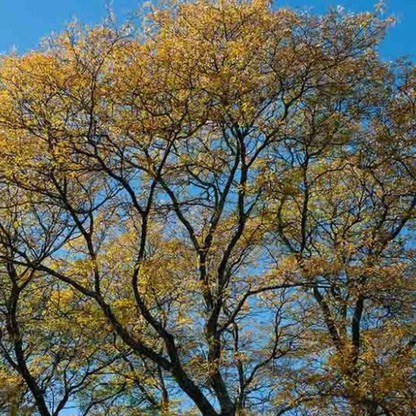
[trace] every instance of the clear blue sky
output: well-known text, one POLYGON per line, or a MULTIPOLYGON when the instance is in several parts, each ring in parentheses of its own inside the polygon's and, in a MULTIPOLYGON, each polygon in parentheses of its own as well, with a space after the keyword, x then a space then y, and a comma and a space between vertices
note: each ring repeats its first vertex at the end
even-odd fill
MULTIPOLYGON (((66 23, 76 16, 84 23, 90 24, 99 22, 105 14, 106 0, 0 0, 0 52, 6 52, 14 45, 20 53, 37 46, 40 39, 54 31, 60 31, 66 23)), ((389 0, 387 9, 399 19, 398 25, 392 29, 382 48, 382 53, 386 58, 391 59, 404 54, 412 56, 412 60, 416 61, 416 0, 389 0)), ((306 7, 311 8, 317 12, 321 12, 331 5, 342 5, 348 10, 358 11, 372 9, 376 0, 275 0, 276 6, 306 7)), ((125 15, 136 8, 141 0, 113 0, 113 7, 118 14, 125 15)))
MULTIPOLYGON (((98 23, 106 14, 106 0, 0 0, 0 52, 6 52, 15 46, 20 53, 36 47, 39 43, 40 39, 54 31, 59 31, 75 16, 84 23, 89 24, 98 23)), ((389 0, 388 11, 396 16, 400 22, 391 31, 382 48, 382 54, 387 59, 392 59, 405 54, 411 56, 412 60, 416 62, 416 0, 389 0)), ((356 11, 371 10, 376 0, 275 0, 276 6, 287 6, 299 8, 310 8, 316 12, 323 12, 330 6, 342 5, 348 10, 356 11)), ((122 16, 135 9, 140 4, 140 0, 113 0, 113 7, 117 14, 122 16)), ((64 413, 69 415, 73 412, 64 413)))

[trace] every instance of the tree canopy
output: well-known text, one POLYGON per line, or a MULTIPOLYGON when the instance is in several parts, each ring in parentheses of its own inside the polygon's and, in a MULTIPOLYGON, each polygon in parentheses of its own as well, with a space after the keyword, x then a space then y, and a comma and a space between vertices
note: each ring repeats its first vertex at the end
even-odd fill
POLYGON ((376 11, 354 14, 336 8, 321 15, 277 7, 264 0, 187 0, 153 6, 121 26, 110 19, 92 28, 73 23, 63 33, 48 38, 39 49, 20 55, 11 53, 0 58, 0 414, 9 416, 73 414, 87 416, 130 416, 141 415, 268 416, 410 416, 416 407, 415 231, 416 221, 416 66, 407 60, 384 62, 377 49, 392 21, 376 11))

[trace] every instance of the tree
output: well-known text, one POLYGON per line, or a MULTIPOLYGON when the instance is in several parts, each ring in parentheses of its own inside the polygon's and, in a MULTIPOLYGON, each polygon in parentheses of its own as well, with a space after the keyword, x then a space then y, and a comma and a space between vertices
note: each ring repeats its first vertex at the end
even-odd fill
POLYGON ((392 19, 381 20, 376 12, 356 14, 333 10, 321 16, 272 7, 268 2, 223 0, 173 3, 150 10, 140 30, 131 23, 118 27, 110 21, 90 29, 74 24, 38 50, 21 56, 5 55, 0 66, 0 168, 2 189, 0 236, 4 308, 3 366, 8 375, 19 378, 19 391, 40 415, 57 415, 70 402, 84 415, 178 414, 229 415, 410 415, 415 403, 414 375, 415 319, 414 313, 415 127, 415 67, 404 61, 391 64, 381 61, 376 49, 392 19))

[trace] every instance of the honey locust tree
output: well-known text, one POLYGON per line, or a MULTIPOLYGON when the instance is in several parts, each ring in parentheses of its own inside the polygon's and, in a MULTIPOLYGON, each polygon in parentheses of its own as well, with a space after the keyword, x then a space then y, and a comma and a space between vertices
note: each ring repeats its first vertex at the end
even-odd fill
MULTIPOLYGON (((274 7, 268 2, 223 0, 171 3, 148 11, 141 26, 105 24, 88 29, 75 24, 37 50, 21 56, 3 56, 0 68, 0 167, 2 192, 1 259, 6 275, 19 291, 19 337, 7 335, 5 340, 43 351, 77 348, 92 359, 74 363, 87 378, 77 402, 83 414, 193 414, 214 415, 303 414, 406 415, 414 407, 414 312, 413 231, 416 200, 414 186, 414 66, 405 62, 391 64, 381 61, 376 49, 391 21, 380 19, 377 12, 352 14, 333 9, 321 16, 274 7), (30 321, 40 310, 67 320, 67 326, 55 330, 53 340, 46 336, 50 322, 33 338, 30 321), (63 303, 49 303, 62 291, 69 298, 63 303), (101 365, 111 368, 101 380, 101 365), (35 296, 47 295, 44 307, 35 296)), ((21 390, 33 400, 39 414, 48 415, 28 377, 5 357, 2 362, 10 376, 22 378, 21 390)), ((51 388, 62 382, 62 371, 51 377, 51 388)), ((47 366, 47 358, 38 357, 38 369, 47 366)), ((70 353, 59 355, 64 362, 71 360, 70 353)), ((36 365, 28 368, 36 382, 36 365)), ((48 401, 43 388, 39 396, 48 401)))

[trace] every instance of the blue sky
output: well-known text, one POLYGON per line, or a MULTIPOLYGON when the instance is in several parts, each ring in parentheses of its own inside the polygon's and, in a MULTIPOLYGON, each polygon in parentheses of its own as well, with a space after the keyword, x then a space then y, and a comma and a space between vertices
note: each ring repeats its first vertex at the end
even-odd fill
MULTIPOLYGON (((106 0, 0 0, 0 52, 7 52, 13 47, 17 48, 18 52, 22 53, 37 46, 41 38, 55 31, 62 30, 65 24, 72 20, 75 16, 84 23, 89 24, 97 23, 106 15, 106 0)), ((399 22, 390 32, 382 48, 382 55, 387 59, 394 59, 402 55, 408 55, 416 62, 416 0, 390 0, 388 7, 388 12, 393 14, 397 17, 399 22)), ((342 5, 348 10, 356 11, 371 10, 376 0, 276 0, 276 6, 288 6, 296 8, 310 8, 316 12, 323 12, 330 6, 342 5)), ((113 0, 113 8, 119 16, 127 15, 129 11, 136 9, 140 2, 139 0, 113 0)), ((70 415, 71 411, 62 414, 70 415)))
MULTIPOLYGON (((20 53, 37 46, 41 38, 49 34, 53 31, 60 31, 75 15, 84 23, 92 24, 99 22, 106 12, 106 0, 0 0, 0 52, 6 52, 15 46, 20 53)), ((382 48, 383 56, 388 59, 393 59, 402 55, 410 55, 415 62, 416 58, 416 0, 391 0, 388 4, 388 10, 398 18, 399 22, 391 31, 382 48)), ((276 0, 276 6, 306 7, 311 8, 317 12, 321 12, 331 5, 341 4, 348 10, 358 11, 372 9, 374 4, 378 0, 276 0)), ((118 14, 125 15, 139 6, 140 0, 113 0, 113 7, 118 14)))

